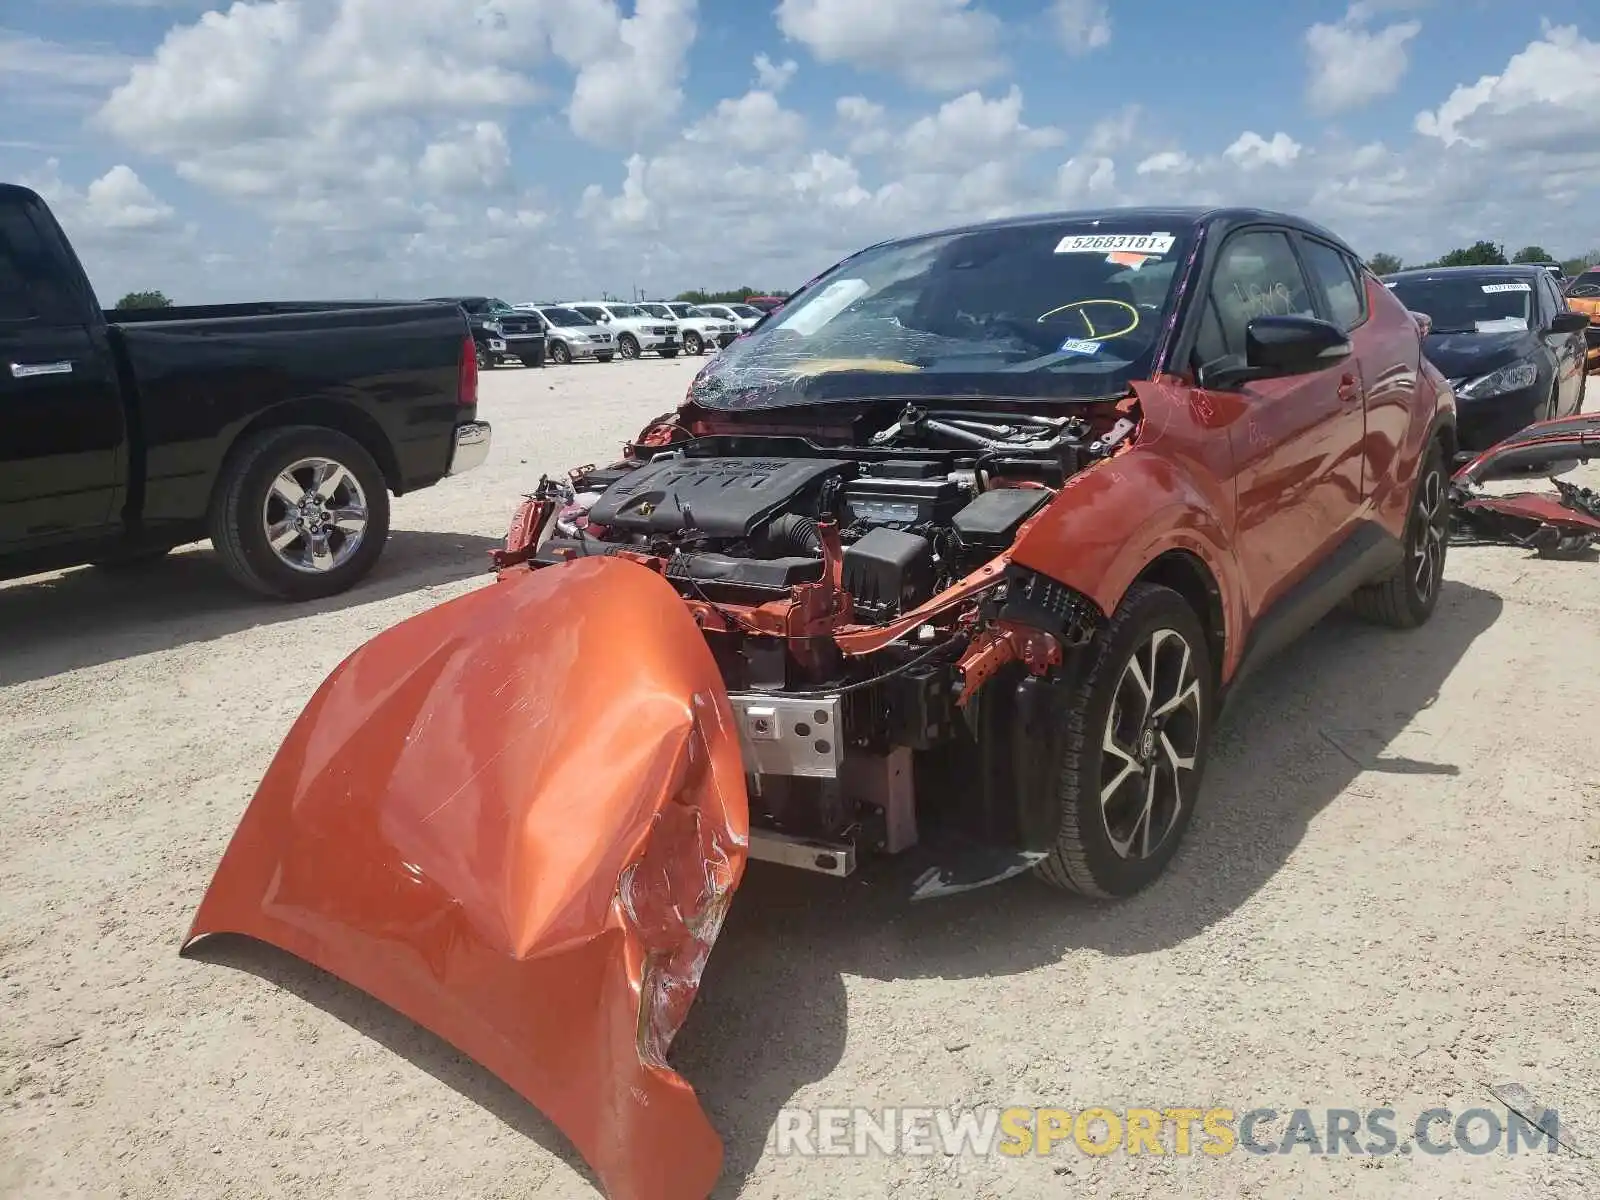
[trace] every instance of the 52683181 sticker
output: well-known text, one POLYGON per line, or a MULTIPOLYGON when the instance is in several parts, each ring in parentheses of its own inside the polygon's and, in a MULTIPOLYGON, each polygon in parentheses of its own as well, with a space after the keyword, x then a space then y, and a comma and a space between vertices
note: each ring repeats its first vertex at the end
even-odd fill
POLYGON ((1127 252, 1162 255, 1171 251, 1176 241, 1173 235, 1165 231, 1140 234, 1090 234, 1065 236, 1057 244, 1054 253, 1095 253, 1104 255, 1116 252, 1127 252))

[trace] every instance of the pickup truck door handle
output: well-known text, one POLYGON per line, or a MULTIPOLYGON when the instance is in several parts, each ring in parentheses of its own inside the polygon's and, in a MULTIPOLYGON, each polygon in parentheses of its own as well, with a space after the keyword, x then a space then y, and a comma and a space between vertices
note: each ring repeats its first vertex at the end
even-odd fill
POLYGON ((13 378, 27 378, 37 376, 69 374, 73 372, 73 364, 69 359, 45 363, 24 363, 12 362, 9 367, 13 378))
POLYGON ((1359 402, 1362 398, 1362 390, 1358 378, 1352 374, 1346 374, 1341 377, 1338 387, 1337 394, 1340 401, 1347 403, 1359 402))

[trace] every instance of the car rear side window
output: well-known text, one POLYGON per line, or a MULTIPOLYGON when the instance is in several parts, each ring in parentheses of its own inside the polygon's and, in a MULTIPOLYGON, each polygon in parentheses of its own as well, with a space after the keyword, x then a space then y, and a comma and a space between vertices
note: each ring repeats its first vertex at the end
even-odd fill
POLYGON ((1209 291, 1226 354, 1244 356, 1246 349, 1246 331, 1249 321, 1259 316, 1278 315, 1316 316, 1315 304, 1288 237, 1284 232, 1261 230, 1235 234, 1222 247, 1209 291))
POLYGON ((1352 329, 1362 321, 1365 315, 1360 277, 1353 269, 1346 255, 1331 245, 1307 238, 1302 243, 1308 268, 1320 283, 1330 305, 1330 315, 1333 322, 1346 331, 1352 329))

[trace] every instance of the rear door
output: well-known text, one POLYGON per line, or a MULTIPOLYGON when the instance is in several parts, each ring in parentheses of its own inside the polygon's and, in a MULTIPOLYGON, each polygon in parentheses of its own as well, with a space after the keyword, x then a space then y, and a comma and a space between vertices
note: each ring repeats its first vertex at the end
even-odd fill
MULTIPOLYGON (((1238 390, 1246 412, 1229 430, 1237 468, 1236 549, 1253 613, 1260 614, 1349 533, 1362 505, 1360 451, 1365 429, 1361 384, 1354 362, 1347 360, 1313 374, 1243 383, 1238 390)), ((1199 361, 1245 354, 1248 321, 1262 315, 1325 316, 1318 293, 1309 283, 1288 231, 1272 227, 1252 227, 1232 233, 1218 251, 1196 348, 1199 361)))
POLYGON ((45 208, 36 200, 16 198, 0 193, 0 550, 18 550, 97 533, 117 519, 125 467, 126 432, 122 402, 105 331, 92 295, 85 295, 75 259, 45 208))

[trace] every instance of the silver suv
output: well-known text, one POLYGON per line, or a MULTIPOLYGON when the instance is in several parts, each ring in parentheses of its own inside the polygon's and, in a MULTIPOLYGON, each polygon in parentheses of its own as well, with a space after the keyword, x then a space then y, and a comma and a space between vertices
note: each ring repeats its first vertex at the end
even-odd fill
POLYGON ((614 335, 618 354, 625 359, 636 359, 645 351, 653 350, 664 358, 675 358, 681 348, 677 324, 650 315, 636 305, 610 301, 562 302, 561 307, 571 308, 614 335))
POLYGON ((576 360, 591 359, 601 362, 611 362, 617 352, 616 337, 604 326, 595 323, 587 316, 573 309, 555 305, 531 305, 526 308, 540 319, 545 329, 548 362, 563 365, 576 360))
POLYGON ((734 323, 713 315, 692 304, 680 301, 640 303, 639 307, 654 315, 674 320, 681 329, 684 352, 692 355, 699 355, 730 344, 735 340, 739 332, 734 323))

